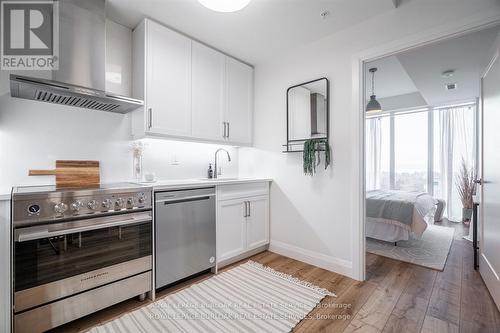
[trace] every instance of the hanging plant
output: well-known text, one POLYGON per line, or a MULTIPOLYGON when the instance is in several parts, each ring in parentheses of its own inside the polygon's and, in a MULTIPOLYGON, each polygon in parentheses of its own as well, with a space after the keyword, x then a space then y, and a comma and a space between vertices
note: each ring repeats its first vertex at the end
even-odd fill
POLYGON ((331 152, 329 144, 327 140, 323 139, 309 139, 304 142, 303 155, 303 166, 304 174, 313 176, 316 172, 316 168, 321 162, 320 155, 324 147, 325 157, 325 169, 327 169, 331 162, 331 152))

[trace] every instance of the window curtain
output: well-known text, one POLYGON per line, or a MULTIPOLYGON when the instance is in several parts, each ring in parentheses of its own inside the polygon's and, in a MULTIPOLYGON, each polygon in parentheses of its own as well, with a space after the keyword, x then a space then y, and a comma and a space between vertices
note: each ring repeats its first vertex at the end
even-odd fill
POLYGON ((476 168, 476 163, 475 158, 476 154, 475 139, 475 120, 476 106, 463 106, 437 110, 433 111, 438 113, 439 121, 438 144, 439 158, 437 162, 439 164, 435 171, 439 170, 438 192, 435 196, 445 200, 447 205, 445 215, 450 221, 461 221, 462 217, 462 205, 458 193, 456 184, 458 175, 460 171, 462 160, 464 160, 469 168, 476 168))
POLYGON ((379 189, 381 184, 381 149, 382 145, 381 130, 381 118, 372 118, 366 120, 366 191, 379 189))

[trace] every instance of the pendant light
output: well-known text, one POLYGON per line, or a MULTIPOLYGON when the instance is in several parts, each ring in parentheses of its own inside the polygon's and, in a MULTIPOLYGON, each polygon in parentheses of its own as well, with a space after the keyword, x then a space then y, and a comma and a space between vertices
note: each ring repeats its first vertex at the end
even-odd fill
POLYGON ((380 104, 376 99, 376 96, 374 90, 374 77, 375 73, 377 70, 377 68, 370 68, 369 71, 372 75, 372 95, 370 96, 370 100, 367 105, 366 108, 366 112, 371 112, 369 113, 376 112, 381 112, 382 108, 380 104))
POLYGON ((234 12, 242 9, 249 4, 251 0, 199 0, 197 1, 207 8, 219 12, 234 12))

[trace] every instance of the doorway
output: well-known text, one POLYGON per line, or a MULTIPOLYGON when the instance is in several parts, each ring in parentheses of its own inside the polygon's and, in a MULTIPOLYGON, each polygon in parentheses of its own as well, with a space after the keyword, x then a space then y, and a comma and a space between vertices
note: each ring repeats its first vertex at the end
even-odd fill
MULTIPOLYGON (((465 244, 472 218, 468 213, 468 191, 476 186, 474 182, 479 174, 480 139, 480 119, 481 75, 490 60, 490 51, 500 32, 498 25, 464 33, 421 46, 363 62, 363 104, 364 108, 362 117, 364 150, 363 197, 365 208, 363 242, 367 251, 366 268, 368 278, 386 260, 409 263, 413 267, 424 267, 437 279, 446 268, 449 255, 457 244, 465 244)), ((431 290, 427 300, 430 305, 432 294, 431 290)), ((474 265, 469 263, 464 259, 463 265, 474 265)))

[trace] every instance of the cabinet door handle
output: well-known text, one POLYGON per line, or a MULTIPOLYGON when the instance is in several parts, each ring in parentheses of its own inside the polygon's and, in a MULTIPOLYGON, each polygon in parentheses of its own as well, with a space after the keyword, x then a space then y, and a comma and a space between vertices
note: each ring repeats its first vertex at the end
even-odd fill
POLYGON ((243 217, 247 217, 248 216, 247 201, 244 201, 244 208, 245 206, 244 210, 244 214, 243 217))
POLYGON ((152 128, 152 108, 148 108, 148 128, 152 128))
POLYGON ((251 202, 250 201, 246 201, 248 202, 248 217, 252 216, 251 215, 251 202))
POLYGON ((231 123, 227 122, 227 136, 225 137, 229 138, 230 136, 230 124, 231 123))

